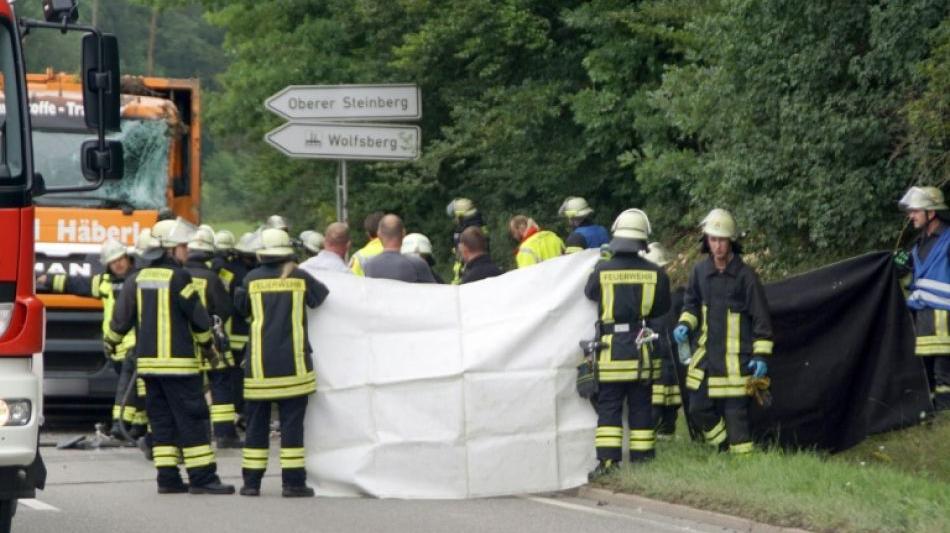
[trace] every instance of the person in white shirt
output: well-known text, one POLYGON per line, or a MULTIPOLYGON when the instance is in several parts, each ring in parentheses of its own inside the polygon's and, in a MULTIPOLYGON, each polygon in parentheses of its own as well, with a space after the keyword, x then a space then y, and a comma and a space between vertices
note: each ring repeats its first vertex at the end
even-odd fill
POLYGON ((326 270, 351 273, 351 271, 347 266, 345 259, 349 251, 351 244, 347 224, 340 222, 333 222, 326 229, 324 233, 324 247, 318 254, 308 259, 301 264, 301 268, 313 268, 319 270, 326 270))

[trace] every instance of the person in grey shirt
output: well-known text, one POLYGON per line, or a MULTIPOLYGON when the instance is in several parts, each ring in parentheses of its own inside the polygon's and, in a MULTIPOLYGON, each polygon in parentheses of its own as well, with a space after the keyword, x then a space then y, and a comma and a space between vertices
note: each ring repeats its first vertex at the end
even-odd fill
POLYGON ((397 215, 389 214, 382 218, 379 225, 377 235, 381 241, 384 249, 382 253, 369 259, 364 266, 365 277, 373 278, 398 280, 413 283, 436 283, 427 264, 421 259, 408 257, 401 254, 402 241, 405 234, 403 222, 397 215))
POLYGON ((344 260, 350 248, 351 243, 347 224, 340 222, 333 222, 326 229, 324 236, 324 248, 316 255, 303 262, 300 266, 304 268, 313 268, 319 270, 325 270, 352 273, 344 260))

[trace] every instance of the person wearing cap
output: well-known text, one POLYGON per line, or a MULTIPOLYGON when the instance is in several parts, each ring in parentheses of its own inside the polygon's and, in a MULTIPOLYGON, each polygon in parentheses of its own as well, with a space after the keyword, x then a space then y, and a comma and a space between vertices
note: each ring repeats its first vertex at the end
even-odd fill
POLYGON ((432 249, 431 241, 424 235, 420 233, 410 233, 404 237, 401 247, 401 253, 419 264, 420 269, 428 270, 430 275, 438 285, 445 283, 435 270, 435 260, 432 249))
POLYGON ((298 239, 303 253, 307 259, 316 256, 323 249, 325 242, 324 235, 314 230, 306 230, 301 232, 298 239))
POLYGON ((950 409, 950 324, 950 232, 948 226, 950 215, 941 190, 935 187, 916 186, 909 189, 899 203, 900 208, 907 212, 907 217, 919 234, 910 254, 912 275, 907 304, 915 316, 916 354, 923 358, 929 381, 935 409, 939 411, 950 409))
POLYGON ((201 360, 215 361, 220 357, 213 343, 210 318, 192 282, 192 276, 182 266, 188 255, 187 245, 196 228, 183 219, 159 221, 152 229, 151 241, 142 253, 143 265, 126 283, 104 338, 106 351, 112 351, 133 328, 136 332, 135 356, 139 373, 146 385, 146 408, 153 437, 152 455, 157 472, 158 493, 163 494, 188 492, 192 494, 233 494, 235 487, 222 483, 216 472, 216 465, 208 434, 210 419, 203 392, 201 360), (183 482, 178 466, 179 451, 189 478, 189 485, 183 482))
POLYGON ((243 485, 239 494, 247 496, 259 496, 262 481, 267 465, 272 404, 276 404, 280 420, 281 432, 280 462, 284 497, 307 497, 315 495, 313 489, 306 485, 304 435, 304 421, 309 396, 316 391, 316 379, 308 330, 308 308, 314 309, 323 303, 330 291, 323 285, 293 263, 294 250, 287 232, 275 229, 266 229, 261 233, 262 247, 257 253, 262 265, 248 273, 234 297, 236 310, 252 320, 244 378, 245 410, 247 426, 242 465, 243 485))
POLYGON ((689 342, 691 332, 700 336, 688 366, 686 384, 689 394, 689 415, 702 432, 706 442, 734 454, 748 454, 754 450, 748 420, 749 397, 746 389, 750 377, 764 378, 769 370, 766 360, 772 353, 773 347, 771 318, 763 287, 755 271, 742 261, 735 218, 728 211, 718 208, 712 210, 701 223, 703 233, 702 251, 708 255, 693 267, 686 290, 683 311, 672 335, 677 343, 689 342))
POLYGON ((585 199, 581 197, 567 197, 559 209, 558 214, 566 218, 571 229, 570 233, 565 241, 566 253, 569 254, 581 251, 585 249, 599 249, 610 241, 610 236, 606 228, 591 221, 591 217, 594 212, 585 199))
MULTIPOLYGON (((649 327, 659 334, 655 348, 660 360, 660 377, 652 383, 652 399, 654 419, 658 437, 669 437, 675 433, 678 409, 682 404, 681 391, 679 387, 676 362, 671 334, 683 306, 683 296, 686 288, 678 287, 671 291, 671 305, 667 313, 648 322, 649 327)), ((670 263, 669 253, 661 243, 650 242, 647 250, 640 253, 643 258, 663 268, 670 263)))
POLYGON ((599 384, 597 403, 598 424, 595 434, 596 453, 599 464, 592 474, 592 478, 608 474, 620 465, 623 440, 622 414, 625 403, 628 409, 630 461, 635 462, 647 461, 655 457, 655 430, 651 402, 653 381, 659 377, 660 366, 646 321, 662 316, 668 311, 670 304, 670 283, 664 269, 638 255, 646 249, 651 229, 647 215, 639 209, 627 209, 618 216, 612 227, 611 258, 599 260, 588 279, 584 291, 586 297, 598 304, 597 334, 602 347, 597 356, 597 377, 599 384))
POLYGON ((454 259, 452 284, 460 284, 464 263, 459 250, 461 234, 469 227, 475 227, 481 230, 486 239, 486 254, 489 246, 488 238, 488 229, 484 222, 482 213, 478 210, 473 201, 467 198, 455 198, 446 207, 447 214, 454 222, 453 237, 453 253, 454 259))
POLYGON ((215 443, 218 448, 238 448, 243 447, 235 428, 236 414, 234 392, 232 385, 232 370, 236 365, 229 345, 226 341, 226 325, 231 318, 233 311, 232 299, 219 276, 208 265, 214 253, 214 235, 210 229, 200 227, 187 244, 188 258, 184 266, 192 277, 192 283, 196 290, 200 300, 209 314, 213 325, 217 324, 218 331, 225 339, 219 339, 219 350, 221 357, 214 366, 207 360, 202 360, 202 368, 209 383, 212 402, 210 409, 210 415, 215 443))
POLYGON ((471 226, 463 231, 459 239, 459 252, 464 264, 461 277, 461 284, 470 283, 484 279, 499 276, 502 272, 493 261, 488 252, 488 245, 487 238, 479 227, 471 226))
POLYGON ((405 233, 403 222, 396 214, 384 215, 379 224, 378 235, 383 247, 383 252, 368 260, 363 267, 366 277, 373 278, 397 280, 412 283, 435 283, 436 281, 426 263, 418 258, 413 259, 402 254, 402 245, 405 233))
MULTIPOLYGON (((105 271, 89 277, 77 275, 49 274, 39 276, 36 281, 36 291, 92 297, 101 300, 103 308, 102 332, 106 333, 114 311, 116 302, 121 295, 125 282, 133 272, 135 264, 129 254, 128 248, 117 240, 109 239, 102 243, 99 254, 99 260, 105 271)), ((130 436, 137 438, 144 435, 147 420, 145 414, 134 395, 129 404, 122 408, 123 399, 132 374, 131 369, 134 363, 124 372, 125 362, 135 345, 135 331, 129 331, 121 340, 109 356, 113 368, 119 376, 112 411, 111 435, 116 438, 124 438, 120 426, 120 419, 131 427, 130 436)))
POLYGON ((348 226, 341 222, 333 222, 326 229, 323 247, 318 254, 308 259, 301 264, 301 268, 307 269, 326 270, 349 273, 353 273, 346 264, 345 259, 349 251, 351 243, 348 226))
POLYGON ((518 243, 515 257, 517 268, 522 268, 534 265, 549 259, 563 255, 565 250, 564 243, 557 235, 550 231, 541 229, 534 220, 523 215, 516 215, 509 220, 509 233, 512 239, 518 243))
POLYGON ((379 225, 384 216, 383 212, 377 211, 370 214, 364 219, 363 228, 369 240, 366 245, 357 251, 350 259, 349 266, 352 272, 359 276, 365 276, 364 267, 366 262, 370 259, 382 253, 384 248, 382 243, 378 236, 378 231, 379 225))

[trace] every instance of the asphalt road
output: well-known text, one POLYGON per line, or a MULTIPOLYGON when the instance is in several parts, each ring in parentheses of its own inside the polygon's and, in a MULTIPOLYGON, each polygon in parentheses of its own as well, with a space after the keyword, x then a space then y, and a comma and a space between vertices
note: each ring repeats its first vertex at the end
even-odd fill
MULTIPOLYGON (((553 533, 654 531, 659 532, 706 531, 715 532, 730 531, 721 527, 668 516, 640 508, 610 505, 565 494, 449 501, 389 500, 350 498, 283 499, 280 495, 280 471, 268 472, 261 497, 156 495, 153 467, 137 449, 61 450, 44 446, 42 453, 49 472, 47 487, 35 500, 21 500, 12 530, 21 533, 133 531, 137 533, 234 532, 271 532, 276 533, 369 531, 404 532, 448 531, 455 532, 534 532, 553 533)), ((218 453, 219 469, 226 481, 240 485, 240 450, 224 450, 218 453)), ((48 443, 64 440, 68 434, 44 434, 42 441, 48 443)), ((275 454, 270 465, 279 464, 275 454)), ((277 446, 271 445, 272 454, 277 453, 277 446)))

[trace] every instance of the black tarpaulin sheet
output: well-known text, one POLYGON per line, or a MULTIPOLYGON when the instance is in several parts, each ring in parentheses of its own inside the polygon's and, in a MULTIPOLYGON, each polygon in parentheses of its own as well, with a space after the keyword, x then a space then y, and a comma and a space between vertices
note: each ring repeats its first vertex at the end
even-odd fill
POLYGON ((914 336, 912 320, 897 282, 890 253, 881 252, 868 254, 765 286, 772 317, 775 343, 773 356, 769 361, 769 373, 772 379, 773 406, 765 411, 755 406, 750 414, 753 431, 760 440, 772 441, 788 447, 811 447, 838 452, 856 445, 868 435, 903 427, 919 422, 923 414, 931 410, 923 362, 914 354, 914 336))

